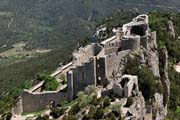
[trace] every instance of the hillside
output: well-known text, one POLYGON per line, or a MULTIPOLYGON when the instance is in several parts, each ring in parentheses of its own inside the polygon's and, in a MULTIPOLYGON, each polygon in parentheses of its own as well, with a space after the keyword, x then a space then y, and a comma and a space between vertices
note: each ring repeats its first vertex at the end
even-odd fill
MULTIPOLYGON (((173 12, 178 12, 180 9, 180 1, 176 0, 154 0, 135 0, 137 1, 129 0, 86 0, 17 0, 1 0, 0 3, 0 46, 0 51, 3 52, 13 48, 13 45, 22 42, 26 43, 26 46, 23 47, 23 52, 31 52, 35 50, 41 49, 46 50, 51 50, 50 52, 42 54, 33 54, 31 58, 26 54, 19 58, 15 54, 9 57, 5 57, 5 59, 0 57, 0 86, 1 84, 0 93, 0 105, 3 110, 9 107, 9 101, 14 101, 13 97, 17 97, 20 90, 26 87, 26 81, 35 78, 38 73, 46 72, 50 72, 56 69, 59 65, 59 63, 65 63, 71 59, 71 53, 73 49, 77 47, 77 41, 84 41, 89 41, 88 37, 92 35, 97 26, 103 23, 107 23, 110 27, 115 26, 121 25, 132 18, 135 15, 130 13, 120 11, 121 14, 117 17, 116 16, 118 14, 114 14, 114 17, 116 17, 115 21, 108 19, 110 21, 103 21, 103 19, 112 14, 114 10, 120 9, 123 10, 131 10, 135 8, 138 8, 140 12, 148 11, 153 10, 159 10, 173 12), (19 89, 16 92, 17 85, 19 89)), ((177 27, 178 25, 179 15, 172 15, 178 17, 173 17, 173 21, 177 27)), ((174 50, 173 48, 171 54, 174 59, 175 55, 173 54, 174 50)), ((176 46, 176 42, 174 43, 165 43, 176 46)), ((158 24, 159 26, 154 28, 156 31, 161 26, 158 24)), ((163 14, 159 16, 161 18, 165 16, 163 14)), ((178 34, 179 29, 176 27, 178 34)), ((163 18, 160 22, 164 22, 163 18)), ((173 98, 177 101, 178 98, 173 98)), ((179 88, 177 87, 174 91, 175 91, 179 88)), ((154 21, 157 23, 160 21, 154 21)), ((168 18, 172 16, 170 15, 168 18)))
POLYGON ((15 1, 17 0, 0 0, 0 18, 1 36, 0 40, 1 40, 0 46, 7 45, 6 47, 9 48, 13 44, 22 41, 28 41, 27 49, 38 48, 60 48, 65 45, 68 45, 69 41, 77 40, 89 35, 95 27, 95 23, 105 17, 111 14, 114 10, 121 9, 125 10, 137 8, 141 11, 147 11, 156 9, 159 10, 175 11, 179 11, 180 3, 178 0, 166 0, 166 2, 157 0, 150 1, 146 0, 136 0, 138 1, 129 0, 123 1, 115 0, 111 1, 107 0, 97 0, 99 1, 91 0, 55 0, 51 1, 41 0, 31 0, 27 1, 21 0, 15 1))

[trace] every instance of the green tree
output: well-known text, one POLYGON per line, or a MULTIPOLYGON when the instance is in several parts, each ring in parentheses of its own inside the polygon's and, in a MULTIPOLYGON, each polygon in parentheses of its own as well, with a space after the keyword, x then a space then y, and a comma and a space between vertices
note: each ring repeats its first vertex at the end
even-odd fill
POLYGON ((37 76, 37 80, 46 82, 44 84, 44 89, 47 91, 56 91, 58 87, 59 84, 55 78, 50 76, 51 75, 46 74, 42 74, 37 76))
POLYGON ((159 91, 159 88, 157 88, 158 84, 161 84, 157 81, 158 79, 158 78, 154 76, 154 75, 150 69, 146 66, 142 66, 138 59, 137 58, 131 59, 129 57, 127 64, 125 65, 125 69, 124 74, 126 74, 137 75, 138 77, 138 81, 140 90, 142 91, 143 95, 147 101, 149 98, 153 98, 155 92, 159 92, 162 93, 162 91, 159 91))
POLYGON ((104 108, 109 106, 110 104, 110 99, 107 97, 105 97, 103 102, 103 106, 104 108))

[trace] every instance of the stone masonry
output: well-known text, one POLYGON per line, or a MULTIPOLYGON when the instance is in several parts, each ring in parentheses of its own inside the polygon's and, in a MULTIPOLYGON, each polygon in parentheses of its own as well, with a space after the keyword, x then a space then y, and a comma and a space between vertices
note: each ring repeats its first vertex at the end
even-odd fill
MULTIPOLYGON (((72 100, 79 92, 84 90, 87 86, 91 85, 98 86, 105 86, 109 84, 112 79, 115 72, 117 71, 121 60, 125 57, 132 51, 141 49, 139 47, 150 48, 149 43, 156 43, 156 33, 154 32, 151 33, 149 28, 148 21, 148 16, 144 14, 138 16, 132 20, 132 22, 125 24, 122 28, 114 29, 115 35, 105 40, 100 43, 93 43, 73 52, 73 61, 67 65, 65 65, 66 67, 57 70, 52 76, 58 76, 65 73, 67 78, 67 86, 66 91, 61 92, 57 91, 45 93, 34 91, 36 92, 32 92, 25 90, 21 96, 21 105, 18 101, 18 105, 14 108, 16 114, 17 113, 16 108, 18 108, 19 112, 31 112, 40 110, 45 108, 49 105, 50 101, 54 101, 57 104, 62 102, 66 100, 72 100), (20 111, 19 108, 23 108, 20 111)), ((131 96, 132 89, 136 89, 137 82, 137 78, 130 77, 133 78, 119 84, 121 88, 118 88, 117 84, 113 87, 118 89, 122 90, 122 93, 116 93, 121 96, 125 96, 127 97, 131 96)))

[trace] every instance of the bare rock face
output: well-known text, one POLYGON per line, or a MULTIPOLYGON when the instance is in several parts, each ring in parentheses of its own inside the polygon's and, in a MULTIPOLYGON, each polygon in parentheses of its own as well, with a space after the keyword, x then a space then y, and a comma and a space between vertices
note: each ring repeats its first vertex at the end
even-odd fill
POLYGON ((161 80, 164 90, 164 98, 163 102, 165 107, 167 108, 167 105, 169 101, 170 93, 170 81, 168 75, 168 53, 166 48, 162 49, 162 56, 161 60, 163 64, 163 71, 161 75, 161 80))
MULTIPOLYGON (((164 91, 161 95, 161 93, 155 93, 154 96, 155 102, 154 100, 153 104, 147 106, 147 104, 144 109, 146 110, 146 114, 144 115, 139 113, 138 115, 143 115, 145 119, 152 120, 164 120, 167 114, 167 105, 169 101, 170 91, 170 82, 168 76, 168 54, 166 49, 164 48, 161 53, 162 54, 162 58, 160 58, 160 60, 163 64, 163 73, 162 71, 160 75, 159 64, 159 54, 157 50, 153 48, 148 48, 150 49, 141 49, 141 52, 139 52, 139 57, 138 57, 141 64, 147 65, 153 73, 156 76, 160 78, 159 81, 162 85, 164 91)), ((138 106, 135 107, 138 108, 138 106)), ((140 118, 142 119, 141 116, 140 118)))
POLYGON ((135 108, 137 116, 138 119, 143 120, 146 113, 145 104, 145 100, 141 92, 139 92, 137 96, 137 97, 134 98, 134 102, 133 107, 135 108))
POLYGON ((180 40, 180 36, 178 36, 178 40, 180 40))
POLYGON ((168 54, 166 49, 164 48, 161 53, 162 54, 162 58, 160 58, 163 64, 163 73, 162 71, 160 76, 159 65, 159 56, 157 50, 151 50, 153 49, 148 50, 145 52, 147 56, 146 60, 147 60, 148 65, 154 74, 155 76, 160 77, 160 81, 163 87, 164 92, 162 93, 164 94, 157 93, 156 92, 154 96, 155 100, 155 101, 153 105, 152 104, 153 110, 152 114, 155 114, 155 120, 164 120, 167 114, 167 105, 169 101, 170 91, 170 82, 168 76, 168 54))
POLYGON ((155 120, 164 120, 167 113, 167 109, 164 107, 163 100, 163 95, 158 93, 155 93, 154 98, 155 96, 155 103, 153 104, 154 110, 154 112, 156 116, 155 120))
POLYGON ((176 36, 174 27, 173 22, 169 20, 167 24, 167 32, 169 32, 175 39, 176 36))
POLYGON ((157 51, 147 50, 149 51, 146 51, 147 56, 147 60, 149 68, 151 69, 154 75, 159 77, 160 76, 159 71, 159 60, 157 51))

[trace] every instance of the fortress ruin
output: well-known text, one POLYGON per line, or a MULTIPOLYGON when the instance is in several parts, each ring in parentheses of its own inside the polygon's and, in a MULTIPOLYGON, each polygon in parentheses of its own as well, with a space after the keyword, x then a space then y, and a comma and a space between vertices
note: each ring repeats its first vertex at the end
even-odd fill
MULTIPOLYGON (((148 49, 152 47, 156 47, 156 32, 150 32, 148 20, 148 16, 144 14, 138 16, 132 20, 132 22, 126 24, 121 28, 113 29, 113 32, 115 32, 115 35, 105 40, 100 43, 93 43, 73 52, 73 61, 66 65, 60 68, 55 72, 51 75, 58 79, 61 74, 65 74, 67 78, 67 85, 57 91, 51 92, 40 92, 41 87, 43 83, 42 82, 30 90, 25 90, 23 91, 17 104, 13 109, 14 114, 20 114, 23 112, 32 112, 41 110, 47 108, 52 100, 56 105, 64 102, 65 101, 71 101, 79 92, 84 90, 87 86, 91 85, 98 86, 106 86, 110 84, 115 72, 117 72, 120 64, 120 61, 130 53, 131 51, 138 50, 142 47, 148 49)), ((137 76, 124 75, 126 76, 121 76, 120 81, 118 81, 111 86, 112 90, 121 97, 130 97, 133 90, 138 90, 138 80, 137 76)))

